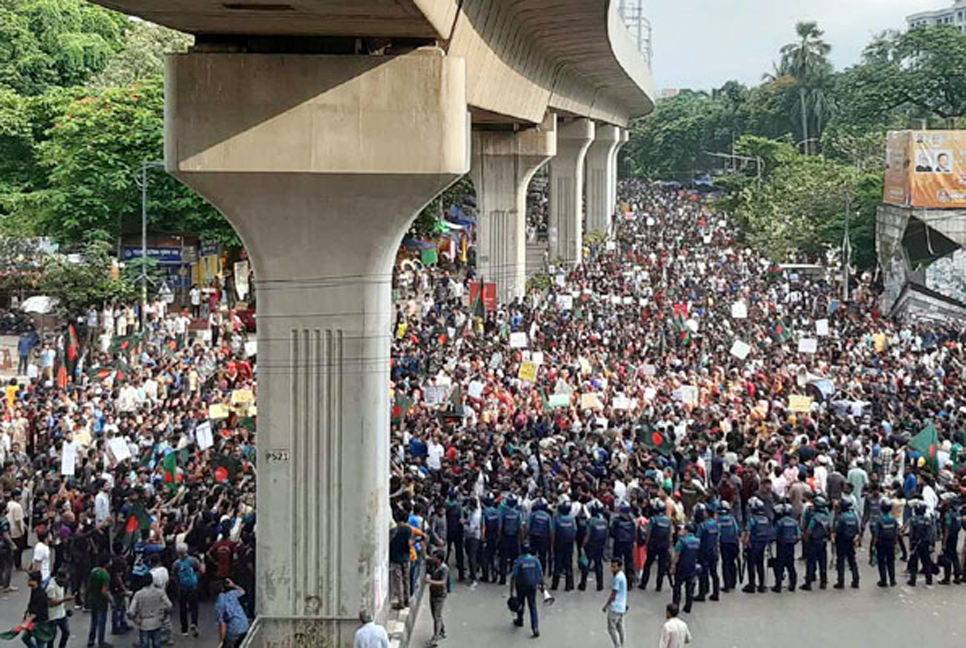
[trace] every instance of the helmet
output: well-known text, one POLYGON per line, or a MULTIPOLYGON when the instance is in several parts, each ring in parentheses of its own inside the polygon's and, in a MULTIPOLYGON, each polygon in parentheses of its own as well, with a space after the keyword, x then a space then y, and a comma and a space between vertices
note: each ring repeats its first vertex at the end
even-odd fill
POLYGON ((536 500, 532 506, 532 510, 535 511, 547 510, 547 502, 541 497, 536 500))
POLYGON ((659 498, 655 498, 651 500, 650 505, 655 514, 661 514, 666 512, 666 507, 663 501, 659 498))
POLYGON ((828 508, 828 502, 825 497, 820 495, 815 498, 814 503, 815 508, 820 510, 828 508))
POLYGON ((927 506, 925 502, 918 499, 914 504, 914 511, 916 515, 924 515, 927 510, 927 506))
POLYGON ((629 504, 626 502, 621 502, 619 506, 619 513, 624 514, 628 514, 631 512, 631 508, 629 504))
POLYGON ((696 527, 694 523, 693 522, 689 522, 685 525, 685 529, 687 533, 693 533, 696 531, 696 527))
POLYGON ((521 546, 521 552, 522 554, 526 554, 531 552, 531 548, 529 542, 530 541, 524 541, 521 546))
POLYGON ((571 504, 568 502, 563 502, 558 504, 557 511, 560 515, 568 515, 571 511, 571 504))
POLYGON ((697 504, 694 509, 693 513, 693 517, 694 523, 698 524, 702 522, 706 519, 707 515, 707 507, 703 504, 697 504))
POLYGON ((726 501, 722 501, 719 505, 718 509, 720 514, 729 514, 731 511, 731 507, 730 503, 726 501))
POLYGON ((598 504, 594 504, 594 505, 590 507, 590 512, 591 516, 598 516, 602 515, 603 511, 602 507, 598 504))
POLYGON ((887 499, 880 500, 880 509, 883 514, 887 514, 891 512, 892 508, 892 504, 891 500, 887 499))
POLYGON ((777 504, 774 508, 774 513, 776 517, 782 517, 789 514, 789 506, 785 504, 777 504))
POLYGON ((449 491, 449 497, 452 499, 457 497, 459 493, 458 489, 455 487, 451 487, 449 491))
POLYGON ((511 493, 506 498, 505 502, 507 506, 511 508, 516 507, 517 503, 517 499, 515 495, 511 493))
POLYGON ((841 511, 844 512, 850 511, 852 508, 852 502, 848 500, 844 499, 840 501, 839 506, 841 511))
POLYGON ((764 503, 760 498, 756 497, 752 497, 748 503, 750 510, 755 514, 759 514, 763 512, 764 508, 764 503))

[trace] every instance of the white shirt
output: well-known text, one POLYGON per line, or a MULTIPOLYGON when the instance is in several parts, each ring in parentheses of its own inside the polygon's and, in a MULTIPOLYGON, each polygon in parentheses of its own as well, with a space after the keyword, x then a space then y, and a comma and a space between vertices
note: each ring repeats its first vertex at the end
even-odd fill
POLYGON ((95 498, 94 506, 95 512, 95 523, 98 525, 102 524, 110 515, 110 498, 107 492, 104 491, 100 491, 95 498))
POLYGON ((45 543, 38 541, 34 547, 33 554, 33 562, 38 563, 39 561, 41 575, 43 580, 47 580, 50 576, 50 550, 45 543))
MULTIPOLYGON (((49 601, 59 601, 64 599, 65 593, 65 588, 60 586, 55 580, 51 580, 47 586, 46 591, 49 601)), ((52 621, 66 617, 66 607, 64 602, 57 605, 49 605, 48 618, 52 621)))
POLYGON ((667 620, 664 624, 659 646, 661 648, 681 648, 686 644, 691 642, 691 636, 687 624, 682 620, 676 617, 667 620))
POLYGON ((441 469, 441 459, 445 452, 443 445, 431 440, 427 445, 427 464, 430 469, 435 471, 441 469))
POLYGON ((375 624, 371 621, 356 631, 354 638, 353 648, 389 648, 388 636, 384 628, 375 624))

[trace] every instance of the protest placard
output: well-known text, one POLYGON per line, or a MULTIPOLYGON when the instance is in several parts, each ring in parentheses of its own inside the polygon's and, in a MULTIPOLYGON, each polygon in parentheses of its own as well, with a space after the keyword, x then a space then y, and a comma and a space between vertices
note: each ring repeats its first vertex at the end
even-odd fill
POLYGON ((806 413, 810 412, 811 407, 813 400, 811 397, 800 395, 795 395, 793 394, 789 396, 789 410, 793 412, 806 413))
POLYGON ((749 354, 751 349, 750 345, 740 340, 735 340, 731 348, 730 353, 740 360, 745 360, 749 354))
POLYGON ((800 338, 798 345, 798 352, 803 353, 813 354, 817 353, 817 348, 818 340, 815 338, 800 338))

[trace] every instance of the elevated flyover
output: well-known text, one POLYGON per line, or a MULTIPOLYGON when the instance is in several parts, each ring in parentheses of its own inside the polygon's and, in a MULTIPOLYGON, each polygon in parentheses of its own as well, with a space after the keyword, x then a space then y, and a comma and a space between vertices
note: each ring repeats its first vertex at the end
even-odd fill
POLYGON ((236 228, 250 253, 258 280, 259 422, 258 447, 257 630, 248 643, 258 646, 350 646, 360 610, 384 615, 388 593, 390 338, 393 313, 391 281, 395 252, 414 215, 448 185, 472 170, 480 208, 480 273, 498 282, 504 299, 521 295, 525 278, 524 202, 527 180, 549 158, 555 199, 551 225, 559 234, 556 247, 567 262, 579 263, 586 159, 594 223, 605 222, 614 205, 615 157, 629 119, 651 111, 653 91, 648 62, 638 53, 613 4, 605 0, 95 0, 100 4, 196 35, 195 48, 166 61, 165 158, 167 170, 214 204, 236 228))

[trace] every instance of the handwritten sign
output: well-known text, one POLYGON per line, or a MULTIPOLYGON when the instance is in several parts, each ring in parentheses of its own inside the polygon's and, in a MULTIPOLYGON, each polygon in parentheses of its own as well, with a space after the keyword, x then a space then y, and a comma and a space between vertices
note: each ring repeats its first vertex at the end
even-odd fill
POLYGON ((521 363, 518 374, 518 379, 530 382, 535 382, 537 367, 533 362, 525 361, 521 363))
POLYGON ((731 305, 731 317, 734 319, 746 319, 748 314, 746 305, 742 300, 731 305))
POLYGON ((813 400, 811 397, 800 395, 793 395, 795 394, 789 396, 789 410, 793 412, 806 413, 810 412, 811 407, 813 400))
POLYGON ((208 418, 212 420, 220 420, 227 419, 229 415, 228 405, 221 403, 215 403, 209 406, 208 414, 208 418))
POLYGON ((118 437, 114 437, 108 440, 109 447, 114 458, 117 463, 123 462, 131 457, 130 449, 124 439, 118 437))
POLYGON ((821 319, 816 321, 816 335, 820 337, 829 337, 829 319, 821 319))
POLYGON ((77 449, 74 443, 65 443, 62 450, 61 465, 61 474, 64 476, 74 476, 77 456, 77 449))
POLYGON ((528 345, 527 333, 523 332, 515 332, 510 334, 509 342, 511 348, 526 348, 528 345))
POLYGON ((798 345, 798 351, 801 353, 813 354, 817 353, 817 348, 818 340, 815 338, 800 338, 798 345))
POLYGON ((731 348, 730 353, 740 360, 745 360, 749 354, 751 349, 750 345, 740 340, 735 340, 731 348))
POLYGON ((198 446, 199 450, 203 451, 214 445, 211 426, 209 421, 204 421, 195 428, 195 439, 198 446))

